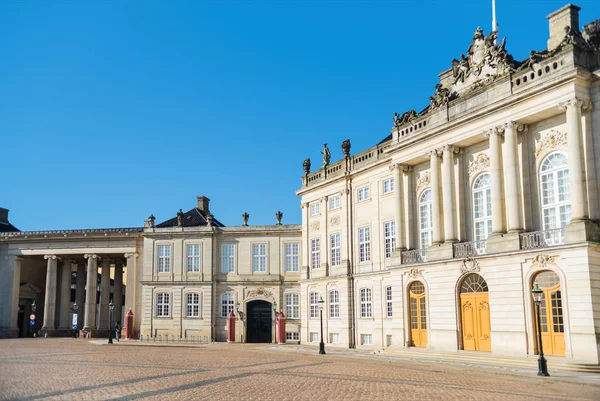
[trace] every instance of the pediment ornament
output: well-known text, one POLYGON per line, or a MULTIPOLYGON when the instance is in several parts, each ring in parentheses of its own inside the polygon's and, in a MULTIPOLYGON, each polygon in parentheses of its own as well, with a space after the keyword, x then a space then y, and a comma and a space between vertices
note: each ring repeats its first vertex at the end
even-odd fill
POLYGON ((422 275, 422 270, 420 270, 416 268, 411 268, 407 273, 409 277, 414 278, 421 277, 422 275))
POLYGON ((248 291, 247 296, 247 298, 260 297, 269 298, 273 298, 273 296, 272 292, 268 290, 263 287, 259 287, 259 288, 248 291))
POLYGON ((551 130, 547 132, 542 134, 539 140, 536 140, 535 147, 535 156, 538 157, 542 154, 548 150, 554 149, 563 146, 567 146, 567 136, 566 132, 560 132, 555 130, 551 130))
POLYGON ((532 269, 537 269, 537 268, 541 269, 556 265, 555 261, 556 257, 543 254, 539 254, 541 255, 536 255, 532 260, 530 267, 532 269))
POLYGON ((474 160, 470 161, 468 170, 470 175, 490 167, 490 160, 488 155, 484 151, 473 155, 473 159, 474 160))
POLYGON ((477 273, 480 271, 480 267, 479 262, 475 259, 469 257, 469 258, 464 259, 461 264, 460 270, 462 274, 471 273, 477 273))
POLYGON ((310 224, 311 231, 319 231, 320 227, 320 225, 319 221, 315 221, 310 224))
POLYGON ((429 171, 425 171, 420 173, 419 177, 417 180, 416 191, 418 192, 423 188, 430 186, 431 182, 431 172, 429 171))
POLYGON ((338 226, 340 223, 340 216, 334 216, 330 218, 330 224, 333 228, 333 226, 338 226))

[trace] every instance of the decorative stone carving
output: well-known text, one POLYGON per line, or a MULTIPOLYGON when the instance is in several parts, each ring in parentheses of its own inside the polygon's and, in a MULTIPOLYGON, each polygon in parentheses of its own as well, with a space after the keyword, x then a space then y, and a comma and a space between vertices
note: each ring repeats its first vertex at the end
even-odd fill
POLYGON ((315 221, 310 224, 311 231, 319 231, 320 227, 320 225, 319 221, 315 221))
POLYGON ((282 225, 281 221, 283 217, 283 213, 280 211, 279 211, 275 214, 277 221, 277 225, 282 225))
POLYGON ((485 169, 490 167, 490 160, 488 155, 484 152, 480 152, 473 155, 473 160, 469 162, 468 172, 471 175, 477 172, 485 169))
POLYGON ((243 222, 243 226, 248 226, 248 222, 250 215, 246 212, 245 211, 242 215, 243 222))
POLYGON ((535 147, 535 156, 538 157, 542 154, 548 150, 554 149, 558 147, 567 145, 567 136, 566 132, 560 132, 555 130, 551 130, 547 132, 542 134, 539 140, 536 140, 535 147))
POLYGON ((446 105, 449 101, 453 99, 454 97, 449 89, 445 88, 442 84, 436 84, 435 87, 436 90, 433 95, 429 97, 430 103, 429 110, 433 110, 442 106, 446 105))
POLYGON ((310 158, 306 158, 303 163, 303 167, 305 174, 309 174, 310 172, 311 167, 311 163, 310 158))
POLYGON ((469 257, 463 260, 461 265, 460 270, 462 274, 471 273, 476 273, 480 271, 480 266, 477 260, 469 257))
POLYGON ((329 165, 331 157, 331 155, 326 143, 324 144, 323 145, 323 150, 320 152, 323 156, 323 166, 325 167, 329 165))
POLYGON ((341 216, 334 216, 330 218, 330 225, 333 227, 340 225, 341 220, 340 217, 341 216))
POLYGON ((600 50, 600 18, 592 22, 585 25, 583 35, 589 45, 596 50, 600 50))
POLYGON ((416 268, 411 268, 407 273, 407 275, 411 278, 423 277, 422 276, 422 270, 420 270, 416 268))
POLYGON ((177 216, 177 226, 179 227, 183 227, 183 220, 184 212, 183 214, 182 209, 179 209, 176 216, 177 216))
POLYGON ((248 299, 249 298, 260 297, 269 298, 273 298, 273 296, 272 292, 268 290, 263 287, 259 287, 259 288, 248 291, 246 295, 248 299))
POLYGON ((539 268, 541 269, 545 268, 549 266, 553 266, 556 264, 555 261, 556 257, 543 254, 539 255, 536 255, 532 260, 530 267, 531 269, 535 269, 539 268))
POLYGON ((398 127, 410 122, 416 120, 418 116, 415 110, 410 110, 406 112, 405 112, 401 115, 400 115, 396 112, 394 112, 393 121, 394 119, 394 127, 398 127))
POLYGON ((343 141, 341 147, 342 147, 342 151, 345 157, 349 157, 350 155, 351 144, 349 139, 347 139, 343 141))
POLYGON ((417 180, 416 187, 416 191, 419 193, 422 188, 425 188, 431 185, 431 173, 428 169, 428 171, 421 172, 418 179, 417 180))

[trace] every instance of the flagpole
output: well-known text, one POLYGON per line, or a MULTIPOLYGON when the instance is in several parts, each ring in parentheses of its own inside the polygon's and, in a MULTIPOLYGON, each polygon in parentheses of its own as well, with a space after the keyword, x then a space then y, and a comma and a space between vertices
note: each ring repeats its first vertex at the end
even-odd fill
MULTIPOLYGON (((495 2, 495 0, 492 0, 492 32, 497 32, 496 11, 495 2)), ((494 41, 494 44, 496 44, 496 38, 494 41)))

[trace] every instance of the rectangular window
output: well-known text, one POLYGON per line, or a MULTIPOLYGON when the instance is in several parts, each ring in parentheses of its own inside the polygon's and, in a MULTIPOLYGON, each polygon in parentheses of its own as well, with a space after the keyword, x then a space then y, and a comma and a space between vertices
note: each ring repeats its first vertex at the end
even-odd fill
POLYGON ((311 240, 311 265, 312 269, 319 269, 320 267, 320 239, 316 238, 311 240))
POLYGON ((285 246, 285 260, 286 272, 299 272, 299 243, 286 243, 285 246))
POLYGON ((200 244, 191 244, 187 246, 187 272, 200 272, 200 244))
POLYGON ((366 262, 370 261, 370 227, 359 228, 359 250, 360 262, 366 262))
POLYGON ((329 306, 330 318, 339 318, 340 316, 339 296, 339 292, 337 290, 333 290, 329 292, 329 306))
POLYGON ((310 318, 318 318, 319 316, 319 303, 318 294, 315 292, 311 292, 309 295, 310 316, 310 318))
POLYGON ((392 288, 393 287, 390 286, 386 287, 386 316, 389 318, 393 317, 392 300, 392 288))
POLYGON ((330 247, 331 245, 331 258, 330 262, 331 266, 338 266, 341 264, 340 257, 340 235, 341 234, 337 233, 336 234, 332 234, 330 237, 331 242, 330 247))
POLYGON ((317 332, 310 332, 310 342, 316 343, 319 342, 319 333, 317 332))
POLYGON ((362 318, 372 318, 372 303, 371 290, 367 288, 361 288, 360 293, 361 317, 362 318))
POLYGON ((299 341, 299 333, 297 332, 286 332, 286 340, 291 341, 299 341))
POLYGON ((372 345, 372 335, 370 334, 361 334, 361 345, 372 345))
POLYGON ((158 245, 158 273, 166 273, 170 272, 171 260, 171 245, 158 245))
POLYGON ((330 343, 338 343, 339 341, 339 333, 329 333, 329 337, 330 343))
POLYGON ((187 300, 186 317, 199 317, 200 301, 199 294, 197 293, 188 293, 187 296, 187 300))
POLYGON ((396 232, 395 221, 389 222, 384 222, 384 229, 385 251, 385 258, 390 258, 396 246, 396 232))
POLYGON ((300 299, 298 294, 286 294, 286 317, 289 319, 299 319, 300 312, 299 307, 300 309, 300 299))
POLYGON ((222 264, 222 272, 226 273, 235 272, 235 244, 226 244, 221 246, 222 264))
POLYGON ((383 193, 386 194, 390 193, 394 191, 394 180, 395 179, 391 178, 383 181, 383 193))
POLYGON ((338 195, 333 196, 329 197, 329 210, 333 210, 338 209, 341 207, 340 202, 340 196, 338 195))
POLYGON ((315 202, 310 204, 310 214, 311 216, 315 216, 320 214, 320 204, 319 202, 315 202))
POLYGON ((266 250, 267 244, 252 244, 253 256, 253 272, 266 272, 267 258, 266 254, 266 250))
POLYGON ((369 187, 365 187, 358 189, 358 201, 365 201, 369 199, 369 187))
POLYGON ((234 311, 234 301, 235 299, 234 294, 231 293, 221 294, 221 317, 226 318, 228 317, 229 313, 234 311))
POLYGON ((166 317, 170 316, 170 293, 156 293, 156 317, 166 317))

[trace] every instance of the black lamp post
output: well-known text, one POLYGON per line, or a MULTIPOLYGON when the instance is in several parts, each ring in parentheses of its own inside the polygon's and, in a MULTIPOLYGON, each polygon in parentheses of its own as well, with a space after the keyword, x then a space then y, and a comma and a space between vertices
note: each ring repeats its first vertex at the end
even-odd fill
POLYGON ((544 356, 542 339, 541 326, 540 306, 543 298, 543 292, 536 283, 534 288, 531 291, 533 299, 536 305, 537 315, 537 323, 538 339, 539 347, 538 370, 538 376, 549 376, 547 368, 547 362, 544 356))
POLYGON ((325 345, 323 339, 323 306, 324 302, 321 296, 319 302, 318 300, 319 305, 320 315, 320 323, 321 335, 319 347, 319 354, 326 354, 325 349, 325 345))
POLYGON ((109 305, 109 329, 108 344, 113 344, 113 321, 114 305, 111 298, 109 305))

